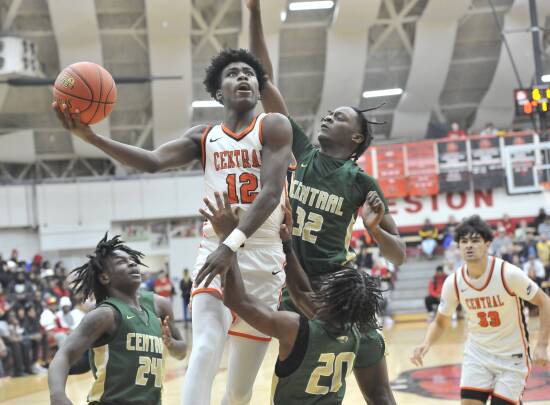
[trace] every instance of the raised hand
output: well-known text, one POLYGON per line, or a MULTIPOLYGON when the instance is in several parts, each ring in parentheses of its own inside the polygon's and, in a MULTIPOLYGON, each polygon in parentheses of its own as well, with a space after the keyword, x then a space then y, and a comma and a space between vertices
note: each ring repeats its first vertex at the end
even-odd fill
POLYGON ((364 224, 367 228, 373 228, 379 225, 383 218, 385 214, 385 208, 383 203, 376 191, 370 191, 367 195, 366 203, 363 207, 362 212, 362 216, 364 224))
POLYGON ((245 3, 248 9, 250 10, 254 10, 259 9, 260 5, 260 0, 245 0, 245 3))
POLYGON ((215 207, 209 199, 205 197, 203 200, 210 212, 208 212, 202 208, 198 210, 212 225, 216 233, 221 239, 225 239, 234 229, 238 224, 239 219, 235 211, 232 210, 230 204, 227 192, 223 192, 223 202, 219 192, 214 193, 217 207, 215 207))
POLYGON ((90 126, 81 122, 80 116, 80 112, 78 109, 73 113, 70 112, 70 110, 66 104, 59 105, 56 100, 52 103, 52 107, 56 113, 57 117, 61 123, 63 127, 86 142, 90 143, 94 135, 95 135, 90 126))

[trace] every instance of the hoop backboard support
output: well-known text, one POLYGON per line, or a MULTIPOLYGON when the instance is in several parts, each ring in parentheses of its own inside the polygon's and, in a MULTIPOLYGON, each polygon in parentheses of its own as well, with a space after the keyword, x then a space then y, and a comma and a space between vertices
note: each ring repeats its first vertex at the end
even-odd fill
POLYGON ((533 193, 543 192, 545 189, 550 191, 550 142, 542 142, 538 143, 521 145, 509 145, 503 147, 503 158, 505 169, 508 193, 512 194, 533 193))

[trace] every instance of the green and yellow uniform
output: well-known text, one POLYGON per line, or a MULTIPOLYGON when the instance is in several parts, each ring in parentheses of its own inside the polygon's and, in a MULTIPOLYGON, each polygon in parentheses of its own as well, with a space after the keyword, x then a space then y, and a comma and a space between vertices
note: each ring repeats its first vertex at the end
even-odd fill
MULTIPOLYGON (((388 211, 387 203, 377 182, 360 168, 350 159, 340 159, 327 156, 311 144, 301 127, 289 117, 293 130, 293 141, 292 150, 297 162, 289 188, 289 196, 292 209, 293 223, 293 249, 314 287, 316 279, 355 258, 355 253, 350 245, 353 228, 360 208, 364 205, 368 193, 373 190, 378 193, 388 211)), ((368 367, 378 362, 384 353, 384 341, 377 331, 364 335, 362 349, 355 367, 368 367)), ((292 303, 287 291, 283 291, 281 308, 298 312, 292 303)))
POLYGON ((292 404, 309 405, 340 405, 344 397, 346 385, 345 379, 352 371, 359 344, 359 332, 354 328, 350 328, 341 334, 333 335, 324 328, 321 322, 314 320, 308 320, 301 315, 299 331, 291 354, 283 361, 277 360, 272 386, 272 405, 288 405, 292 404))
POLYGON ((139 301, 142 311, 137 311, 122 301, 111 297, 100 304, 112 306, 117 311, 118 327, 113 336, 104 341, 98 341, 90 351, 90 363, 95 381, 88 396, 88 402, 92 404, 101 404, 108 405, 113 404, 154 405, 161 404, 161 391, 163 379, 163 345, 160 321, 155 312, 153 293, 140 291, 139 301))

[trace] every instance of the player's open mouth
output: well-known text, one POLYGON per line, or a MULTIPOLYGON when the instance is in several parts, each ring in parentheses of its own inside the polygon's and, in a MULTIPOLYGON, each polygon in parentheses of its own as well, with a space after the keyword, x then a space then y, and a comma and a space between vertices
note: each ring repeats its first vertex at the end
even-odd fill
POLYGON ((328 125, 324 124, 322 124, 320 128, 323 130, 327 131, 329 129, 328 125))
POLYGON ((249 95, 252 93, 251 88, 247 83, 241 83, 237 88, 237 94, 245 95, 249 95))

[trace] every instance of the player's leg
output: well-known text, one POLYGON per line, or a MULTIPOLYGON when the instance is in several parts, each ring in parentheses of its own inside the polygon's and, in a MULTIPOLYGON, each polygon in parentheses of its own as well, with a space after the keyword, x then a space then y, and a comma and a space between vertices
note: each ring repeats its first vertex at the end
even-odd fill
POLYGON ((383 338, 375 329, 367 333, 362 335, 359 349, 354 368, 354 374, 367 405, 395 405, 396 403, 390 387, 386 362, 385 357, 385 343, 383 338))
POLYGON ((486 355, 478 350, 473 349, 466 345, 463 361, 460 385, 461 391, 461 405, 476 405, 485 404, 492 393, 495 383, 495 375, 493 371, 494 367, 494 358, 486 355))
POLYGON ((487 401, 488 400, 482 401, 484 400, 465 399, 461 399, 460 405, 485 405, 487 401))
POLYGON ((501 367, 497 376, 491 400, 491 405, 501 405, 516 404, 520 403, 527 381, 529 370, 523 358, 509 358, 504 358, 499 361, 501 367))
POLYGON ((222 401, 222 405, 245 405, 250 403, 254 381, 258 372, 270 342, 253 340, 237 336, 229 336, 229 346, 228 377, 226 391, 225 395, 222 401))
POLYGON ((231 313, 223 304, 220 298, 208 293, 201 293, 194 296, 192 300, 192 332, 193 336, 192 349, 182 391, 182 405, 210 405, 210 400, 212 384, 218 369, 227 335, 232 319, 231 313))

